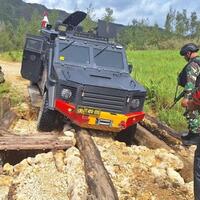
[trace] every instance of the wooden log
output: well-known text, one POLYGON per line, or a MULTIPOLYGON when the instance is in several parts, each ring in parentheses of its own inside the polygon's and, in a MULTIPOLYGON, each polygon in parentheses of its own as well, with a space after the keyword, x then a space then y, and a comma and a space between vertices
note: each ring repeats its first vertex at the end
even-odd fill
POLYGON ((180 135, 180 134, 168 126, 164 124, 155 118, 147 114, 146 113, 144 121, 140 122, 140 124, 148 130, 159 138, 164 141, 170 146, 177 145, 177 144, 181 144, 180 135))
POLYGON ((4 98, 0 98, 0 121, 4 116, 4 114, 10 110, 10 99, 8 98, 2 97, 4 98))
POLYGON ((109 176, 108 172, 107 172, 101 159, 100 153, 97 148, 94 142, 88 132, 84 130, 81 130, 77 132, 76 137, 77 141, 77 145, 80 151, 82 156, 84 159, 85 170, 87 183, 88 183, 89 191, 90 192, 93 199, 98 200, 118 200, 118 196, 110 177, 109 176))
POLYGON ((153 149, 162 148, 169 150, 172 150, 167 144, 158 138, 146 129, 142 127, 142 126, 138 124, 137 127, 136 134, 135 132, 134 138, 139 145, 143 145, 148 147, 149 148, 153 149))
POLYGON ((2 151, 9 150, 47 150, 52 149, 50 150, 59 149, 67 149, 73 146, 73 141, 65 139, 65 136, 60 137, 62 136, 56 134, 51 136, 49 134, 41 133, 42 134, 28 135, 23 135, 19 136, 13 135, 6 135, 0 136, 0 150, 4 150, 2 151))
POLYGON ((17 117, 16 113, 12 111, 8 111, 8 112, 4 114, 4 116, 0 121, 0 126, 6 129, 8 129, 11 125, 13 122, 13 121, 17 119, 17 117))
POLYGON ((13 134, 5 128, 0 126, 0 136, 2 136, 6 134, 13 134))

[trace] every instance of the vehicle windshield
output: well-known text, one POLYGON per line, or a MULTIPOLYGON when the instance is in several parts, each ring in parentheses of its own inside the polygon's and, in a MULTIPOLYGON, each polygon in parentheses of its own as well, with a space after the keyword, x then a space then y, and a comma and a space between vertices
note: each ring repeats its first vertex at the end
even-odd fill
POLYGON ((89 47, 85 47, 81 46, 73 45, 74 42, 73 42, 66 44, 67 43, 63 43, 59 44, 59 60, 63 62, 79 64, 83 65, 88 64, 90 63, 89 54, 89 47))
POLYGON ((100 49, 95 48, 94 51, 94 62, 95 62, 97 66, 108 68, 110 68, 123 69, 124 67, 122 54, 123 53, 114 51, 106 50, 106 48, 100 49))

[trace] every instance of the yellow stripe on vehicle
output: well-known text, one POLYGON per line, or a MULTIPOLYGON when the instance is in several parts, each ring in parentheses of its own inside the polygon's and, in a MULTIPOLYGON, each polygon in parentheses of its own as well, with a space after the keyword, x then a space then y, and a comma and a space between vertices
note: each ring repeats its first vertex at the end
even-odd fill
POLYGON ((98 119, 111 120, 112 122, 112 126, 114 129, 114 127, 118 128, 120 123, 122 122, 120 121, 125 121, 125 123, 128 117, 122 114, 112 114, 108 112, 101 112, 99 116, 97 117, 93 116, 89 116, 89 123, 87 124, 94 125, 96 124, 96 120, 98 119))

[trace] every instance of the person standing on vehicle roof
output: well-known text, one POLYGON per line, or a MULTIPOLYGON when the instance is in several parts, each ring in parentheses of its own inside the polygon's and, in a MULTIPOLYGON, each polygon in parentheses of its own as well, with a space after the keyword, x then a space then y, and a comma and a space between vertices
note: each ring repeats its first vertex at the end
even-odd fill
POLYGON ((187 120, 188 124, 188 127, 189 131, 187 135, 183 135, 182 138, 183 144, 187 145, 198 144, 198 140, 200 140, 200 105, 198 106, 192 106, 193 104, 191 103, 193 99, 192 95, 197 89, 200 85, 200 56, 199 58, 197 51, 198 53, 199 48, 198 46, 192 43, 188 43, 183 46, 180 51, 180 55, 184 57, 187 62, 188 62, 179 75, 178 82, 179 80, 179 85, 183 86, 184 88, 184 97, 182 101, 181 102, 182 107, 186 108, 185 116, 187 120))

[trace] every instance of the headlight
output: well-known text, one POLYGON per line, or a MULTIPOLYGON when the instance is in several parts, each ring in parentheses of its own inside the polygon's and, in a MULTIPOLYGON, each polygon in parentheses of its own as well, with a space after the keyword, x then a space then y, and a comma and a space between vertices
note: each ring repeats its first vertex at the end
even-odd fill
POLYGON ((139 107, 140 105, 140 99, 133 99, 131 102, 131 107, 134 108, 134 109, 139 107))
POLYGON ((62 98, 65 98, 63 99, 68 100, 72 95, 72 93, 70 89, 62 89, 61 94, 62 98))

